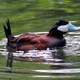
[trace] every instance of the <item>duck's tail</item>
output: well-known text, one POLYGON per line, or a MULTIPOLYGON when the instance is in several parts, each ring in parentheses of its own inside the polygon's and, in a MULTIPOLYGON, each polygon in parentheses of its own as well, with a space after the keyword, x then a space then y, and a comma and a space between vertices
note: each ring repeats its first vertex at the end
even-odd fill
POLYGON ((4 30, 7 40, 7 45, 6 46, 8 51, 12 51, 16 49, 16 46, 14 45, 16 42, 16 40, 11 31, 11 27, 9 19, 8 19, 6 23, 6 25, 4 25, 4 30))
POLYGON ((4 31, 7 39, 8 38, 11 36, 12 36, 11 28, 9 18, 6 23, 6 25, 4 25, 4 31))

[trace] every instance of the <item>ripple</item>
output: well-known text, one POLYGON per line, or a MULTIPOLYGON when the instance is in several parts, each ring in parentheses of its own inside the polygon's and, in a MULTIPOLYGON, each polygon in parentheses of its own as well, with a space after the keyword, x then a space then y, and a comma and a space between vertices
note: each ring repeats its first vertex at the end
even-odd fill
POLYGON ((64 69, 52 70, 34 70, 35 72, 46 73, 52 73, 57 74, 55 73, 66 74, 71 74, 76 73, 80 73, 80 68, 76 68, 78 69, 64 69))

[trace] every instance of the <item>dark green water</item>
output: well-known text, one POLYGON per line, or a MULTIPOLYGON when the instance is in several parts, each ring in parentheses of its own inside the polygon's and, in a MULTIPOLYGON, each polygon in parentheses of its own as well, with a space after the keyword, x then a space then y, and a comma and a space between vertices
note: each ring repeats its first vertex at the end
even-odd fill
MULTIPOLYGON (((0 0, 0 35, 0 40, 4 37, 5 37, 3 29, 3 25, 5 22, 7 18, 9 18, 11 22, 12 29, 14 34, 18 34, 24 32, 44 31, 48 31, 53 24, 60 19, 65 19, 71 21, 75 21, 77 22, 73 24, 80 26, 80 0, 0 0)), ((63 58, 64 62, 64 63, 60 64, 64 66, 52 66, 52 64, 44 64, 32 62, 28 62, 16 61, 14 59, 13 66, 13 70, 12 68, 13 73, 1 72, 6 70, 5 65, 6 67, 6 57, 4 57, 0 55, 0 80, 54 80, 80 80, 80 45, 80 34, 73 33, 75 34, 69 35, 71 34, 66 35, 67 45, 63 50, 63 52, 60 48, 58 51, 55 55, 56 55, 55 58, 63 58), (63 55, 61 57, 61 54, 64 54, 64 57, 62 57, 63 55), (43 70, 41 71, 34 71, 36 70, 43 70), (59 69, 54 69, 57 68, 59 69), (48 70, 50 71, 45 71, 48 70)), ((4 48, 2 47, 0 47, 0 48, 4 48)), ((1 43, 2 45, 2 42, 1 43)))

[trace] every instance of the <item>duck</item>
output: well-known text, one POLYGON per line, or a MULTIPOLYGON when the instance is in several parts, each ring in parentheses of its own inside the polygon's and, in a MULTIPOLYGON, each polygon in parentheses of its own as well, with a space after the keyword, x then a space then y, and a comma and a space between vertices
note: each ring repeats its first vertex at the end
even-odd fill
POLYGON ((27 32, 23 33, 16 37, 12 34, 10 21, 8 20, 7 20, 5 25, 4 26, 4 31, 7 39, 7 43, 6 47, 8 51, 26 51, 35 49, 40 50, 44 50, 48 48, 52 49, 53 48, 58 47, 62 47, 66 46, 66 40, 64 36, 65 34, 69 32, 80 31, 80 27, 76 27, 78 26, 72 24, 70 21, 64 20, 60 20, 55 23, 47 33, 40 34, 36 34, 32 32, 31 34, 31 32, 27 32))

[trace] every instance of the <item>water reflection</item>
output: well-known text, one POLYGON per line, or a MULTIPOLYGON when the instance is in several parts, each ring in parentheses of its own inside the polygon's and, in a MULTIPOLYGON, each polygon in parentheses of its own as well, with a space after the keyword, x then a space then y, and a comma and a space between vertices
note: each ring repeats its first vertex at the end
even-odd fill
MULTIPOLYGON (((59 47, 57 49, 56 47, 56 52, 54 53, 52 53, 53 59, 54 59, 56 60, 52 62, 55 63, 53 62, 58 63, 65 63, 65 53, 63 48, 59 47)), ((67 65, 57 64, 56 65, 52 65, 50 66, 52 70, 53 69, 60 69, 68 67, 67 65)))
POLYGON ((63 63, 65 58, 65 53, 63 49, 63 48, 60 47, 55 49, 58 51, 54 54, 53 53, 54 57, 53 58, 63 59, 62 60, 63 63))

